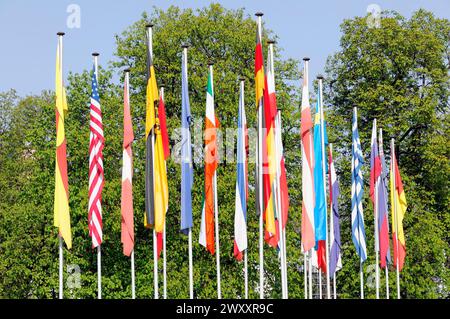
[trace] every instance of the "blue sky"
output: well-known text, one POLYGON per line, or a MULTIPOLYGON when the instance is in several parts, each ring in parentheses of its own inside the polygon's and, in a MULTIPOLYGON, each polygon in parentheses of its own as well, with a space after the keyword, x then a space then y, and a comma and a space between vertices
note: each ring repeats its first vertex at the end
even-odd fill
POLYGON ((128 0, 124 1, 90 0, 62 0, 54 1, 0 0, 0 37, 2 44, 0 51, 0 69, 2 73, 0 80, 0 92, 14 88, 22 95, 39 93, 42 89, 54 89, 54 67, 57 38, 56 31, 66 31, 64 42, 64 62, 65 74, 69 71, 78 72, 91 67, 91 52, 96 51, 101 52, 100 63, 105 63, 112 58, 115 49, 114 36, 138 19, 143 11, 151 11, 154 6, 164 8, 174 5, 184 8, 188 7, 197 8, 205 6, 212 2, 219 2, 225 7, 234 9, 244 7, 246 12, 251 15, 258 11, 264 12, 264 21, 279 37, 279 44, 284 50, 282 54, 286 58, 301 58, 308 55, 311 59, 310 66, 311 78, 323 71, 327 56, 338 50, 340 34, 339 26, 343 19, 366 14, 368 5, 374 3, 379 5, 382 10, 395 10, 408 17, 417 9, 424 8, 435 13, 438 17, 450 19, 450 0, 397 0, 393 1, 369 0, 310 0, 306 1, 298 0, 231 0, 213 1, 199 0, 169 1, 128 0), (81 10, 81 28, 67 28, 66 21, 69 15, 66 8, 71 4, 78 4, 81 10))

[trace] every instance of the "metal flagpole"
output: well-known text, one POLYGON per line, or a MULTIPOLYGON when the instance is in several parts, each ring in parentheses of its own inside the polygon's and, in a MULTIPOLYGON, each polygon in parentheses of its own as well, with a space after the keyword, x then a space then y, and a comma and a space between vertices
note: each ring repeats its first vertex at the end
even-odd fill
MULTIPOLYGON (((188 233, 188 245, 189 265, 189 287, 190 299, 194 299, 193 282, 193 267, 192 246, 192 228, 189 228, 188 233)), ((184 58, 186 63, 185 64, 185 70, 183 70, 187 75, 187 51, 188 45, 184 44, 182 45, 184 58)))
MULTIPOLYGON (((245 295, 245 299, 248 299, 248 262, 247 257, 248 259, 247 252, 247 248, 244 252, 243 250, 244 260, 244 275, 245 295)), ((240 80, 240 98, 243 104, 244 104, 244 83, 245 79, 246 78, 242 77, 238 80, 240 80)), ((248 174, 247 170, 246 173, 247 174, 248 174)))
MULTIPOLYGON (((329 178, 330 198, 330 219, 329 224, 330 222, 329 233, 329 238, 331 238, 333 233, 333 238, 335 238, 334 235, 334 222, 333 218, 334 214, 333 209, 333 202, 331 196, 331 194, 332 184, 331 177, 329 178)), ((337 272, 335 267, 333 274, 331 274, 333 277, 333 299, 336 299, 336 276, 337 272)), ((329 150, 332 157, 333 149, 333 145, 331 142, 329 145, 329 150)), ((333 243, 330 243, 330 247, 329 248, 331 253, 331 250, 333 243)), ((328 175, 331 176, 331 172, 328 175)))
POLYGON ((307 273, 307 261, 306 252, 303 251, 303 244, 302 246, 302 250, 304 259, 303 262, 304 281, 304 299, 308 299, 308 286, 307 282, 308 278, 307 273))
MULTIPOLYGON (((134 247, 133 250, 131 252, 131 283, 132 295, 132 299, 135 299, 135 271, 134 252, 134 247)), ((128 99, 127 103, 128 103, 129 106, 129 76, 130 69, 126 69, 125 72, 125 85, 127 89, 128 93, 127 99, 128 99)))
MULTIPOLYGON (((220 261, 220 252, 219 231, 218 214, 217 179, 217 168, 214 173, 213 181, 214 185, 214 207, 215 229, 215 234, 216 256, 217 279, 217 289, 218 299, 221 299, 221 284, 220 261)), ((211 76, 212 86, 213 84, 213 62, 208 62, 209 67, 209 71, 211 76)), ((214 89, 212 95, 214 96, 214 89)))
MULTIPOLYGON (((375 244, 375 248, 376 262, 375 266, 376 284, 376 299, 379 299, 379 289, 380 285, 379 278, 380 280, 379 269, 379 241, 378 218, 379 213, 378 196, 378 184, 379 184, 376 179, 374 182, 374 216, 375 244)), ((376 138, 376 132, 377 122, 375 118, 373 122, 373 123, 375 135, 375 140, 376 138)))
MULTIPOLYGON (((283 229, 282 235, 283 239, 282 243, 283 245, 284 257, 285 261, 284 265, 285 269, 284 275, 285 273, 285 285, 286 297, 287 299, 289 295, 288 292, 288 285, 287 266, 287 259, 286 240, 286 229, 283 229)), ((281 120, 281 111, 279 111, 278 122, 280 140, 281 142, 281 129, 282 125, 281 120)), ((285 223, 284 222, 282 214, 280 219, 282 223, 283 224, 285 223)), ((280 213, 281 211, 281 198, 280 200, 280 213)), ((281 145, 277 146, 281 148, 281 145)), ((272 57, 273 59, 273 55, 272 53, 272 57)), ((274 65, 273 63, 272 61, 272 65, 274 65)), ((281 163, 281 159, 280 157, 280 161, 281 163)))
MULTIPOLYGON (((283 223, 283 214, 281 210, 281 200, 280 177, 280 164, 281 158, 278 157, 280 149, 280 145, 278 143, 279 134, 281 134, 281 124, 280 119, 281 115, 281 111, 277 109, 277 114, 275 118, 275 139, 276 169, 275 174, 276 172, 276 206, 278 222, 278 227, 280 254, 281 283, 282 290, 282 295, 283 299, 287 299, 286 266, 286 253, 284 248, 283 223)), ((273 66, 273 45, 276 41, 266 41, 269 45, 269 51, 270 55, 266 58, 271 59, 268 61, 270 66, 273 66)), ((275 70, 270 70, 273 72, 275 70)))
MULTIPOLYGON (((259 221, 259 265, 260 281, 259 285, 260 293, 260 299, 264 299, 264 241, 263 216, 264 212, 263 193, 263 172, 262 149, 262 109, 261 105, 258 109, 258 145, 257 149, 258 156, 257 165, 258 173, 259 203, 259 208, 260 212, 259 221)), ((261 23, 263 13, 259 12, 255 14, 257 17, 257 23, 259 38, 262 39, 261 23)))
POLYGON ((394 140, 392 137, 391 142, 391 177, 393 180, 393 189, 394 193, 392 197, 393 197, 393 203, 390 204, 394 206, 394 208, 395 242, 397 254, 396 255, 396 273, 397 295, 397 299, 400 299, 400 289, 399 266, 399 261, 398 254, 399 256, 398 237, 398 227, 397 210, 396 191, 396 174, 393 160, 395 156, 394 140))
POLYGON ((321 269, 319 268, 317 268, 318 275, 319 287, 319 299, 322 299, 322 276, 321 269))
MULTIPOLYGON (((385 270, 386 284, 386 299, 389 299, 389 275, 388 262, 386 262, 385 270)), ((379 146, 379 152, 381 156, 381 154, 380 150, 383 150, 383 143, 382 130, 380 127, 379 132, 379 142, 378 140, 379 146)), ((383 190, 385 190, 385 186, 383 186, 383 190)), ((384 156, 384 150, 383 152, 383 158, 384 156)), ((384 167, 381 169, 384 170, 384 167)), ((389 234, 389 230, 388 228, 388 232, 389 234)), ((387 205, 386 208, 387 210, 387 205)), ((389 222, 388 220, 387 222, 389 222)), ((384 164, 384 161, 383 162, 384 164)))
MULTIPOLYGON (((97 262, 98 282, 98 299, 102 299, 102 295, 101 278, 101 246, 100 243, 97 247, 97 262)), ((98 81, 98 59, 99 53, 94 52, 92 54, 94 62, 95 75, 97 83, 98 87, 99 86, 98 81)))
MULTIPOLYGON (((61 234, 59 232, 58 236, 59 240, 59 299, 63 299, 63 285, 64 287, 63 278, 63 265, 64 261, 63 252, 63 239, 61 234)), ((57 33, 58 37, 58 41, 59 59, 60 64, 58 67, 61 71, 61 78, 60 80, 62 84, 63 82, 63 74, 62 70, 63 60, 63 43, 62 39, 65 34, 64 32, 59 32, 57 33)), ((62 97, 64 92, 63 91, 61 95, 62 97)), ((62 85, 62 90, 64 90, 62 85)))
POLYGON ((336 299, 336 276, 337 272, 336 271, 333 275, 333 299, 336 299))
POLYGON ((327 295, 327 299, 331 299, 330 293, 330 289, 329 266, 329 246, 328 239, 329 241, 328 230, 328 221, 326 199, 326 176, 325 163, 326 159, 325 155, 324 132, 324 126, 323 97, 323 92, 322 88, 323 82, 323 76, 319 75, 318 78, 319 82, 320 98, 320 113, 321 135, 321 141, 322 161, 323 179, 323 183, 325 198, 325 226, 326 240, 325 245, 326 245, 325 249, 326 257, 326 275, 327 295))
POLYGON ((309 256, 308 261, 309 281, 308 280, 309 286, 309 299, 311 299, 313 298, 312 291, 313 291, 312 288, 312 249, 314 248, 310 249, 308 254, 309 256))
MULTIPOLYGON (((154 300, 159 298, 158 275, 158 268, 157 245, 157 237, 155 227, 153 227, 153 259, 154 281, 154 300)), ((150 55, 151 59, 153 59, 152 36, 152 30, 153 24, 147 24, 146 27, 147 27, 148 45, 150 55)), ((155 140, 154 131, 152 128, 151 133, 151 137, 152 143, 151 142, 152 151, 152 155, 154 152, 154 144, 155 140)), ((152 172, 154 172, 154 155, 153 155, 153 159, 152 168, 153 166, 152 172)), ((154 178, 152 183, 155 183, 154 178)))
MULTIPOLYGON (((164 218, 163 232, 162 236, 163 242, 163 298, 166 299, 167 297, 167 275, 166 271, 167 267, 166 262, 166 218, 164 218)), ((161 85, 160 92, 161 99, 164 101, 164 87, 165 86, 161 85)), ((167 172, 166 164, 166 161, 164 161, 164 168, 167 172)))
POLYGON ((364 299, 364 286, 363 269, 363 264, 361 258, 360 261, 360 289, 361 297, 359 298, 364 299))

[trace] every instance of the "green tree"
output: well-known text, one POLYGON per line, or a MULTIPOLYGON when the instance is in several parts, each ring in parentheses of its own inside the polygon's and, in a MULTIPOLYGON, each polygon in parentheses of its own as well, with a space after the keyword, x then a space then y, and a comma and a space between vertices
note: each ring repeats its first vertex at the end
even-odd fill
MULTIPOLYGON (((404 221, 407 251, 406 265, 401 275, 401 289, 403 297, 432 298, 448 296, 448 282, 450 274, 448 270, 449 240, 449 181, 450 177, 448 132, 449 128, 449 70, 450 22, 445 19, 438 19, 429 12, 420 9, 408 20, 394 12, 385 12, 382 17, 380 28, 372 27, 363 16, 342 22, 341 50, 329 58, 327 65, 326 98, 329 109, 330 139, 336 141, 339 174, 343 185, 350 185, 351 131, 350 121, 353 107, 358 106, 359 126, 363 152, 366 158, 365 179, 365 218, 367 225, 368 251, 373 253, 373 223, 372 206, 368 197, 368 183, 371 127, 373 119, 377 118, 378 127, 384 131, 385 152, 389 154, 390 137, 395 139, 397 155, 409 206, 404 221)), ((352 276, 355 280, 342 282, 340 290, 347 296, 357 297, 358 283, 354 270, 359 262, 351 248, 344 252, 345 267, 338 277, 352 276)), ((350 213, 350 187, 344 187, 342 206, 344 247, 352 246, 349 233, 350 213)), ((374 254, 370 253, 368 264, 374 262, 374 254)), ((395 287, 395 276, 391 275, 391 287, 395 287)), ((368 288, 369 294, 373 294, 373 288, 368 288)))

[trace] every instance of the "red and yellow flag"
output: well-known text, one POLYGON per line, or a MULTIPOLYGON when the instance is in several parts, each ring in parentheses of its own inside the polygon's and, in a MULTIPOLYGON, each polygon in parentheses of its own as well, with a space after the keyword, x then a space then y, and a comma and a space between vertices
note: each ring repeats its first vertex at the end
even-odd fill
POLYGON ((404 262, 406 255, 406 245, 402 223, 406 212, 407 206, 406 198, 402 182, 395 155, 395 152, 392 152, 391 159, 390 186, 390 192, 392 227, 393 236, 394 258, 394 266, 397 267, 397 259, 400 272, 404 266, 404 262))
POLYGON ((65 89, 64 87, 62 75, 62 50, 61 43, 58 42, 56 61, 56 79, 55 83, 56 103, 55 111, 56 115, 56 150, 55 173, 54 211, 54 226, 59 228, 59 234, 64 240, 69 250, 72 246, 72 240, 70 219, 69 206, 68 178, 67 171, 66 142, 64 123, 65 117, 67 116, 68 108, 65 89))
POLYGON ((276 159, 275 155, 275 141, 273 127, 274 129, 274 118, 276 114, 276 109, 274 113, 270 104, 269 95, 267 91, 267 79, 264 74, 263 59, 260 30, 258 28, 257 35, 257 41, 255 49, 255 84, 256 104, 259 110, 262 106, 262 129, 263 139, 260 151, 262 151, 262 162, 263 176, 262 180, 263 196, 263 218, 265 222, 265 240, 273 246, 277 241, 272 239, 276 238, 275 212, 275 202, 273 196, 273 188, 275 185, 276 159))

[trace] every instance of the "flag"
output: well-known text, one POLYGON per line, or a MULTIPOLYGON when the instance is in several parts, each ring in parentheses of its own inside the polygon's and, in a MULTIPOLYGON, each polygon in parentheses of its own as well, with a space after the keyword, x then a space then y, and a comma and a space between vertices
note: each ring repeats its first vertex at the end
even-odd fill
POLYGON ((390 188, 391 207, 392 225, 393 238, 394 256, 394 266, 397 267, 397 259, 398 261, 398 266, 400 272, 404 266, 404 262, 406 255, 406 245, 403 228, 403 220, 407 207, 406 197, 396 159, 395 152, 392 152, 391 157, 391 165, 390 188))
POLYGON ((380 265, 383 269, 386 265, 387 256, 389 249, 389 239, 388 235, 386 214, 387 210, 387 204, 382 182, 382 165, 378 147, 376 125, 376 123, 374 119, 371 140, 371 152, 370 189, 370 196, 374 209, 376 208, 378 217, 377 219, 378 235, 378 242, 376 242, 376 253, 380 252, 380 265), (379 197, 375 198, 375 191, 376 189, 379 197))
POLYGON ((192 216, 192 198, 191 194, 193 182, 192 148, 191 143, 191 136, 189 127, 191 123, 191 117, 189 101, 187 68, 187 58, 185 54, 183 54, 182 61, 182 114, 181 118, 182 128, 181 151, 181 168, 182 172, 181 181, 181 230, 184 234, 188 234, 189 229, 191 229, 193 225, 192 216))
MULTIPOLYGON (((158 147, 156 148, 158 156, 156 156, 162 164, 160 166, 161 173, 158 175, 161 175, 161 187, 165 191, 161 193, 162 197, 160 197, 164 204, 162 208, 163 210, 163 220, 157 222, 157 224, 161 223, 163 228, 165 223, 165 215, 167 214, 168 206, 168 193, 167 174, 166 161, 170 155, 168 134, 167 129, 164 98, 161 93, 159 97, 158 112, 157 129, 154 131, 157 132, 157 143, 158 147), (162 143, 162 152, 160 149, 159 143, 162 143), (163 159, 160 158, 162 153, 163 159), (161 142, 158 141, 160 137, 161 142)), ((163 246, 163 230, 157 232, 157 255, 159 259, 163 246)), ((157 230, 161 229, 158 225, 157 230)))
POLYGON ((247 210, 248 188, 248 181, 247 177, 248 171, 248 134, 245 110, 244 99, 243 85, 242 83, 239 101, 238 122, 237 145, 237 171, 235 204, 234 235, 234 255, 237 260, 241 261, 243 256, 242 254, 247 248, 247 210))
MULTIPOLYGON (((276 115, 274 123, 274 131, 275 141, 277 148, 276 161, 275 168, 279 173, 277 177, 280 180, 275 182, 281 188, 277 190, 280 194, 280 204, 283 221, 282 229, 285 229, 288 219, 289 201, 287 181, 284 156, 283 153, 283 147, 281 135, 282 130, 281 127, 281 119, 276 115)), ((274 69, 272 52, 269 48, 268 54, 267 71, 267 88, 269 99, 269 103, 271 107, 278 115, 277 108, 275 85, 274 69)), ((278 221, 280 212, 276 211, 276 223, 278 224, 278 221)), ((278 225, 276 226, 276 231, 278 234, 278 225)))
POLYGON ((363 158, 357 125, 356 108, 354 110, 352 124, 352 162, 351 167, 352 181, 351 192, 352 204, 351 202, 352 210, 351 214, 352 220, 352 239, 360 259, 361 263, 365 261, 367 257, 366 240, 365 233, 362 201, 363 195, 363 182, 361 169, 363 164, 363 158))
POLYGON ((315 201, 314 211, 315 239, 318 261, 318 268, 322 270, 325 274, 326 270, 326 227, 327 217, 326 196, 324 188, 324 177, 326 174, 327 166, 326 159, 323 157, 322 148, 325 149, 328 143, 325 120, 321 118, 321 94, 320 87, 318 90, 315 119, 314 128, 314 187, 315 201), (322 133, 323 135, 323 144, 322 141, 322 133))
MULTIPOLYGON (((154 151, 156 142, 155 135, 156 116, 155 115, 155 107, 154 103, 159 99, 153 62, 149 46, 147 43, 147 68, 146 91, 146 115, 145 130, 146 148, 145 171, 145 205, 144 226, 148 228, 153 227, 155 223, 155 185, 154 180, 155 168, 154 151)), ((147 34, 147 39, 148 41, 149 34, 147 34)))
POLYGON ((204 138, 205 144, 205 180, 204 199, 200 232, 199 239, 200 244, 207 248, 207 250, 213 255, 215 251, 215 222, 214 218, 215 214, 215 202, 216 186, 215 176, 218 165, 217 129, 219 127, 219 123, 215 115, 214 104, 214 97, 213 86, 212 69, 210 69, 207 86, 206 103, 205 130, 204 138))
POLYGON ((385 209, 380 209, 380 223, 382 226, 380 229, 380 245, 382 241, 387 245, 385 253, 382 245, 381 244, 382 250, 380 261, 382 269, 391 262, 390 248, 389 239, 389 214, 388 201, 387 184, 388 186, 387 177, 388 169, 386 165, 384 153, 383 148, 383 144, 382 131, 380 128, 379 137, 379 151, 381 166, 381 184, 382 200, 383 204, 379 204, 381 208, 384 204, 385 209))
POLYGON ((339 186, 334 165, 332 151, 330 147, 329 152, 329 188, 330 200, 332 208, 330 224, 330 238, 329 236, 330 248, 329 271, 330 277, 334 277, 336 271, 340 270, 342 268, 341 249, 340 226, 340 220, 338 200, 339 196, 339 186))
POLYGON ((263 141, 262 145, 263 173, 263 190, 264 208, 265 230, 265 239, 268 244, 273 247, 277 247, 279 238, 276 216, 276 203, 275 199, 277 162, 275 145, 276 141, 275 136, 275 118, 277 111, 274 97, 275 99, 274 86, 272 89, 272 98, 270 95, 268 74, 266 74, 264 78, 263 105, 263 141))
POLYGON ((319 240, 326 240, 326 196, 324 188, 324 177, 326 174, 327 167, 326 160, 322 156, 322 148, 325 149, 328 143, 326 128, 326 121, 321 119, 321 97, 321 93, 319 88, 316 109, 314 128, 314 187, 315 201, 314 214, 315 236, 316 245, 319 240), (324 126, 322 130, 322 121, 324 126), (322 133, 323 135, 323 144, 322 141, 322 133), (325 171, 323 170, 325 165, 325 171))
POLYGON ((90 133, 89 156, 89 206, 88 210, 89 234, 92 239, 92 247, 94 248, 98 246, 102 243, 102 209, 101 205, 102 197, 102 192, 104 184, 103 158, 104 138, 103 134, 102 117, 98 88, 96 69, 94 65, 92 75, 92 91, 90 107, 90 133))
POLYGON ((62 48, 58 42, 56 61, 55 91, 56 99, 55 111, 56 117, 56 149, 55 172, 54 212, 54 226, 59 228, 59 234, 64 240, 69 250, 72 246, 72 240, 70 220, 69 205, 68 179, 67 170, 67 164, 66 147, 67 143, 65 133, 64 122, 68 112, 68 108, 65 89, 62 77, 63 76, 62 65, 62 48))
POLYGON ((306 252, 315 246, 314 221, 314 190, 313 167, 314 154, 312 131, 313 126, 309 100, 308 75, 308 63, 306 60, 305 63, 303 81, 301 113, 301 141, 302 163, 302 219, 301 228, 303 252, 306 252))
MULTIPOLYGON (((122 180, 121 203, 121 241, 123 245, 123 254, 129 257, 134 248, 134 218, 133 207, 132 184, 133 170, 132 149, 132 145, 134 138, 130 109, 128 80, 126 77, 124 87, 124 118, 123 123, 124 127, 123 138, 123 157, 122 180)), ((128 77, 128 72, 125 76, 128 77)))

